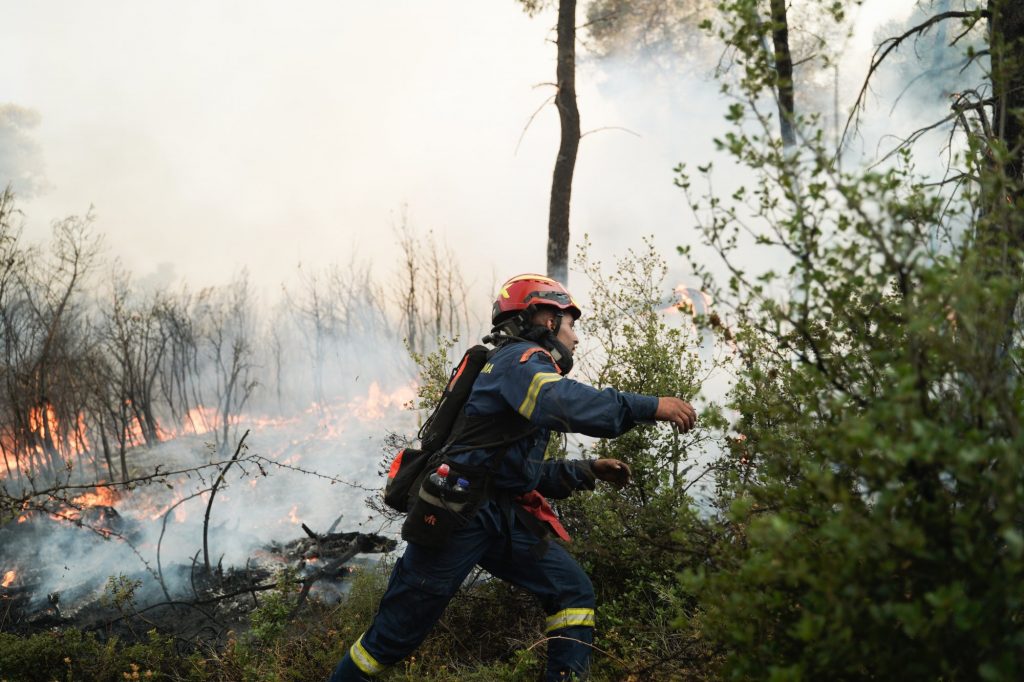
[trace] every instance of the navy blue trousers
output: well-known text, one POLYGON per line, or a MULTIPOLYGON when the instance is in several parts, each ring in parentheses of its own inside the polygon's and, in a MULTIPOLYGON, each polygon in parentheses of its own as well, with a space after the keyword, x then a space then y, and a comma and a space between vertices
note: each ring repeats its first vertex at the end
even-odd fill
POLYGON ((525 589, 538 596, 547 615, 546 634, 549 638, 546 680, 567 680, 573 672, 579 680, 587 677, 594 622, 594 593, 589 579, 575 560, 559 545, 551 543, 542 557, 530 551, 540 540, 512 515, 504 514, 495 502, 488 502, 466 527, 456 532, 446 546, 437 550, 409 543, 403 556, 396 564, 372 625, 351 647, 328 681, 367 680, 412 653, 438 621, 448 603, 475 565, 479 565, 493 575, 525 589))

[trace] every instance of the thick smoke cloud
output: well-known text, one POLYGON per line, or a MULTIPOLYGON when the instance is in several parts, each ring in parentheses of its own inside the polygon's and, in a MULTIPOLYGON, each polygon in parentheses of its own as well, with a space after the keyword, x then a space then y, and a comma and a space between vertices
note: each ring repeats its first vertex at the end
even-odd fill
POLYGON ((34 132, 41 122, 42 115, 36 110, 9 103, 0 105, 0 185, 10 184, 15 193, 22 197, 29 198, 40 194, 48 189, 42 148, 34 136, 34 132))
MULTIPOLYGON (((435 32, 406 14, 421 11, 404 2, 406 17, 394 23, 366 9, 354 20, 291 17, 285 24, 311 51, 280 44, 270 57, 264 46, 267 27, 257 14, 248 15, 249 37, 224 35, 266 61, 256 75, 209 57, 203 46, 221 44, 210 28, 228 21, 194 21, 169 32, 191 37, 194 54, 178 54, 169 35, 123 38, 144 42, 151 60, 126 75, 118 88, 155 83, 177 109, 149 111, 147 97, 125 97, 117 119, 95 97, 81 100, 96 127, 83 152, 70 143, 90 128, 72 115, 72 104, 52 95, 65 136, 52 138, 53 154, 72 155, 55 178, 70 196, 27 207, 30 219, 45 225, 67 207, 76 212, 95 200, 114 255, 124 256, 126 268, 145 274, 140 289, 166 290, 179 274, 195 289, 248 265, 257 286, 273 292, 293 275, 296 262, 371 262, 383 279, 398 266, 392 229, 396 207, 408 200, 414 227, 439 231, 466 266, 470 307, 485 316, 496 283, 517 272, 542 269, 546 200, 557 141, 557 116, 551 106, 538 116, 515 153, 521 128, 549 92, 532 92, 529 85, 553 76, 553 47, 542 40, 552 18, 542 15, 529 24, 509 2, 498 19, 468 5, 430 7, 441 27, 435 32), (345 33, 347 25, 387 25, 394 35, 384 74, 374 72, 361 36, 345 33), (508 45, 481 37, 509 34, 508 45), (460 52, 441 60, 442 44, 460 52), (496 54, 511 56, 501 64, 488 60, 496 54), (444 32, 465 25, 456 38, 444 32), (179 76, 150 80, 154 73, 179 76), (165 125, 142 129, 147 120, 165 125)), ((673 248, 698 242, 691 209, 672 181, 676 163, 704 164, 716 156, 711 138, 722 133, 725 102, 707 73, 640 75, 625 61, 581 59, 580 106, 585 130, 595 130, 582 143, 574 188, 573 241, 588 232, 605 263, 650 233, 670 261, 669 285, 697 285, 673 248)), ((379 486, 377 467, 386 431, 414 432, 414 416, 392 409, 387 419, 360 420, 358 401, 376 379, 387 393, 401 387, 405 351, 399 342, 370 337, 329 348, 325 392, 345 396, 326 419, 310 414, 284 428, 255 432, 249 444, 263 453, 368 486, 379 486), (343 435, 320 437, 329 428, 343 435)), ((242 563, 263 542, 297 537, 297 518, 320 531, 344 513, 343 530, 378 530, 362 503, 365 494, 310 477, 277 475, 234 481, 217 499, 212 540, 228 565, 242 563)), ((47 187, 42 151, 34 136, 42 116, 29 108, 0 106, 0 179, 10 177, 21 196, 39 196, 47 187)), ((46 547, 52 589, 70 589, 89 572, 99 579, 139 562, 124 546, 107 543, 76 550, 58 539, 46 547)), ((162 547, 164 562, 187 564, 199 538, 202 500, 195 500, 173 519, 162 547)), ((293 350, 281 378, 285 396, 302 395, 285 412, 304 414, 313 368, 303 351, 293 350)), ((204 451, 201 437, 191 442, 169 443, 147 454, 155 461, 186 459, 204 451)), ((122 54, 97 51, 86 68, 110 75, 127 68, 122 54)), ((843 72, 844 94, 866 69, 863 51, 843 72)), ((161 527, 148 519, 143 551, 152 560, 161 527)), ((720 195, 746 179, 722 166, 720 195)), ((875 112, 878 128, 864 127, 866 139, 887 133, 886 111, 875 112)), ((575 274, 569 288, 587 305, 587 281, 575 274)), ((252 406, 270 410, 279 400, 274 392, 252 406)), ((133 5, 137 24, 158 25, 133 5)), ((129 516, 142 498, 118 505, 129 516)), ((94 21, 114 25, 99 9, 94 21)), ((276 300, 268 295, 260 304, 269 311, 276 300)), ((273 366, 260 367, 265 383, 273 366)))

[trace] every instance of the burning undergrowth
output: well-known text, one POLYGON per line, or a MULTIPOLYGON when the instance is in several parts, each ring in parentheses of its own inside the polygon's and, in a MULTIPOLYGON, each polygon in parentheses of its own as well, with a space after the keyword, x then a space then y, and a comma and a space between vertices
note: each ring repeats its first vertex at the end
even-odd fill
POLYGON ((346 578, 354 566, 396 546, 388 522, 369 513, 364 501, 379 488, 377 468, 384 439, 389 430, 410 430, 411 415, 400 408, 412 398, 414 386, 383 389, 375 382, 365 395, 327 406, 318 404, 289 418, 239 417, 237 426, 252 425, 230 454, 205 442, 201 434, 183 435, 152 448, 133 449, 129 481, 94 485, 68 483, 43 490, 23 490, 17 510, 0 529, 0 631, 27 633, 54 628, 74 627, 129 639, 154 628, 188 642, 221 643, 228 632, 243 630, 249 614, 269 592, 285 590, 296 610, 308 599, 335 602, 346 589, 346 578))
MULTIPOLYGON (((72 528, 45 529, 52 540, 52 552, 42 553, 25 568, 5 572, 0 593, 0 623, 3 631, 25 634, 57 628, 73 627, 131 641, 154 628, 187 644, 220 644, 232 632, 245 631, 250 613, 261 604, 261 600, 269 591, 288 592, 294 613, 310 598, 328 602, 336 602, 347 589, 347 579, 356 566, 369 561, 357 554, 376 554, 394 549, 396 540, 376 534, 356 532, 318 534, 307 528, 308 536, 283 543, 273 541, 254 551, 242 566, 226 566, 221 562, 207 570, 196 557, 190 565, 172 564, 157 579, 148 570, 127 565, 125 570, 97 584, 92 566, 46 563, 55 554, 81 543, 72 528)), ((21 533, 35 534, 40 527, 34 522, 14 530, 0 529, 0 542, 16 541, 21 533)), ((39 522, 44 526, 55 522, 49 519, 39 522)))

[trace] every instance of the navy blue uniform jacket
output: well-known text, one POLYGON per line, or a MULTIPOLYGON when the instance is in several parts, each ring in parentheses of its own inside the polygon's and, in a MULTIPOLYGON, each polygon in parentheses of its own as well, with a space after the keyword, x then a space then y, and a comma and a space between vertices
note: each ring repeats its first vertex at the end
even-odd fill
MULTIPOLYGON (((539 429, 509 447, 495 475, 495 486, 517 494, 536 490, 546 497, 560 499, 579 489, 593 489, 595 478, 588 463, 577 460, 545 460, 544 455, 553 432, 574 432, 596 437, 614 437, 624 433, 639 423, 652 421, 658 405, 657 397, 622 392, 610 387, 600 390, 560 375, 552 357, 531 342, 516 342, 505 346, 496 352, 484 367, 475 382, 465 407, 467 416, 485 416, 515 410, 539 429)), ((487 465, 493 450, 478 449, 452 456, 453 462, 475 465, 487 465)))

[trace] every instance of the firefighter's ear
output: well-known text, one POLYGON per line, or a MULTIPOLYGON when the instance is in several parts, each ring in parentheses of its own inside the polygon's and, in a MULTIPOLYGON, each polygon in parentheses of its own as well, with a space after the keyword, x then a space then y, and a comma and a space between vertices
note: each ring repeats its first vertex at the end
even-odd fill
POLYGON ((550 331, 554 331, 556 321, 554 315, 549 310, 545 309, 537 312, 533 317, 532 322, 533 325, 540 326, 546 328, 550 331))

